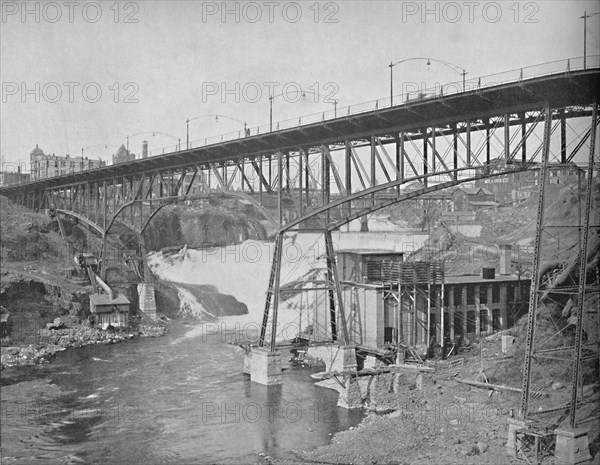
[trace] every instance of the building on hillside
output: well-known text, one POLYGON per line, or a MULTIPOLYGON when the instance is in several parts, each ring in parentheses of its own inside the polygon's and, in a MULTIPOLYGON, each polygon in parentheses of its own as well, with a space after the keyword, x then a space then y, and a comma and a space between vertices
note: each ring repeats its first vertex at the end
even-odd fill
POLYGON ((4 186, 18 184, 28 182, 32 179, 29 173, 22 173, 19 165, 17 171, 18 172, 10 171, 0 171, 0 186, 4 186))
POLYGON ((486 188, 477 187, 473 188, 460 187, 452 192, 451 197, 453 204, 453 211, 475 211, 496 206, 494 194, 486 188))
POLYGON ((92 160, 87 157, 71 157, 67 155, 64 157, 53 155, 46 155, 41 148, 37 145, 30 154, 30 166, 31 180, 35 180, 85 171, 102 167, 107 164, 100 159, 96 160, 92 160))
POLYGON ((114 298, 108 294, 92 294, 90 297, 90 311, 95 319, 95 324, 106 330, 107 326, 120 327, 127 327, 129 323, 128 321, 130 302, 124 295, 118 293, 114 298))
MULTIPOLYGON (((492 192, 495 197, 495 201, 499 204, 510 203, 519 197, 519 190, 526 189, 537 185, 537 172, 531 171, 523 171, 508 174, 504 174, 476 180, 473 186, 484 188, 492 192)), ((489 163, 495 167, 491 169, 491 173, 496 172, 499 170, 514 169, 518 168, 519 164, 515 163, 507 166, 506 162, 502 159, 493 159, 489 163)))
POLYGON ((575 163, 571 163, 567 166, 563 166, 558 169, 553 169, 549 171, 549 182, 552 184, 557 184, 574 183, 580 181, 585 183, 585 172, 580 169, 575 163))
POLYGON ((113 155, 112 163, 114 164, 123 163, 135 160, 136 158, 135 154, 127 150, 124 145, 121 145, 116 154, 113 155))
POLYGON ((539 190, 537 186, 526 186, 519 189, 515 189, 512 193, 513 197, 513 201, 522 201, 528 199, 533 196, 537 194, 539 190))

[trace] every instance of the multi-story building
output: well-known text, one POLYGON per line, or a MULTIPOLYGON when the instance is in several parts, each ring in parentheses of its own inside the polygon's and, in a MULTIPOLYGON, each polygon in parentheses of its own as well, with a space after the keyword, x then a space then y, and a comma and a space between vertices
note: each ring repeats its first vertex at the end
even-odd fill
POLYGON ((92 160, 87 157, 71 157, 67 155, 63 157, 49 154, 44 154, 43 150, 36 144, 36 146, 30 155, 30 166, 31 180, 35 180, 79 172, 103 167, 107 164, 100 159, 96 160, 92 160))

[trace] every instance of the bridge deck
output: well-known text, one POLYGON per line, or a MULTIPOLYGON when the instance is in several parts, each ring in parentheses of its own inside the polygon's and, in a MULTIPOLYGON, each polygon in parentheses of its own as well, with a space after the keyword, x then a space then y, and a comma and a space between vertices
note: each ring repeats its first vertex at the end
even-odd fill
POLYGON ((433 126, 441 127, 460 121, 476 121, 481 118, 504 113, 514 113, 537 109, 547 101, 555 108, 589 105, 598 98, 598 83, 600 76, 600 69, 595 68, 534 78, 515 83, 505 84, 456 94, 449 96, 412 101, 394 106, 319 122, 242 138, 114 165, 88 171, 44 179, 16 185, 0 187, 0 194, 12 196, 34 189, 38 190, 82 182, 91 182, 144 172, 219 162, 234 163, 239 159, 274 153, 278 151, 296 150, 300 147, 307 149, 375 135, 381 136, 433 126))

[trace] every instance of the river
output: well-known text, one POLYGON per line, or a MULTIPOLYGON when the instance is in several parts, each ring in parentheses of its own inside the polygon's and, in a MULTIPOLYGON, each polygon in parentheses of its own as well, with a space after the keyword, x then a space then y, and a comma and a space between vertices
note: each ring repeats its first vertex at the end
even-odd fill
POLYGON ((178 325, 166 337, 107 345, 96 345, 70 349, 57 355, 51 364, 37 367, 10 368, 2 371, 2 464, 153 464, 178 463, 187 464, 212 463, 235 464, 256 463, 260 453, 277 458, 291 458, 294 451, 329 443, 332 433, 356 425, 362 418, 362 413, 335 407, 338 394, 334 391, 314 386, 309 376, 311 369, 299 368, 285 370, 283 386, 267 387, 253 383, 241 372, 243 351, 235 346, 223 343, 219 335, 210 335, 178 325))
MULTIPOLYGON (((252 382, 242 371, 244 350, 227 343, 214 322, 209 325, 174 322, 170 333, 161 338, 136 340, 110 345, 96 345, 69 349, 56 355, 51 364, 34 367, 10 368, 2 371, 1 426, 3 464, 197 464, 236 464, 257 463, 262 457, 293 458, 293 451, 304 450, 329 443, 333 433, 357 425, 363 417, 363 412, 336 408, 337 392, 315 386, 309 375, 315 370, 307 368, 290 368, 284 371, 283 385, 267 387, 252 382)), ((181 282, 213 284, 248 304, 250 315, 223 317, 217 326, 223 328, 259 320, 265 292, 257 292, 256 278, 260 276, 260 288, 264 289, 269 266, 267 253, 255 263, 230 263, 216 256, 199 265, 196 251, 189 251, 186 261, 162 271, 181 282), (188 274, 191 268, 212 272, 188 274)))

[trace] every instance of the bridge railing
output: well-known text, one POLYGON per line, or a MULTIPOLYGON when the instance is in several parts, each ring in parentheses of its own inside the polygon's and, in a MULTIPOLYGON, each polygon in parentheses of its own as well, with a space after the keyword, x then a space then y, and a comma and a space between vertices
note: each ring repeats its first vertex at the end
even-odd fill
MULTIPOLYGON (((423 100, 489 88, 500 85, 519 82, 525 80, 543 76, 548 76, 586 69, 600 68, 600 55, 587 56, 587 62, 584 68, 584 58, 580 57, 554 61, 483 76, 467 79, 464 84, 464 90, 462 80, 436 85, 430 88, 413 90, 394 96, 395 106, 409 105, 423 100)), ((275 122, 271 131, 270 124, 250 128, 251 135, 263 134, 271 132, 294 128, 303 125, 317 123, 345 116, 355 115, 372 111, 390 106, 390 96, 379 99, 275 122)), ((190 147, 195 148, 234 140, 245 136, 242 130, 190 141, 190 147)), ((176 151, 177 145, 154 150, 167 154, 169 150, 176 151)))
MULTIPOLYGON (((519 82, 525 80, 543 76, 549 76, 587 69, 600 68, 600 55, 588 56, 584 67, 584 57, 579 57, 554 61, 483 76, 466 80, 464 84, 464 90, 462 80, 437 85, 431 88, 414 90, 394 96, 395 106, 399 107, 416 103, 424 100, 485 89, 500 85, 519 82)), ((256 127, 250 127, 251 135, 263 134, 297 127, 303 125, 322 122, 341 117, 361 114, 390 106, 390 96, 379 99, 275 122, 272 131, 269 123, 256 127)), ((190 149, 217 144, 245 137, 244 131, 240 130, 190 141, 190 149)), ((151 150, 149 156, 161 155, 179 151, 182 146, 175 144, 151 150)))

